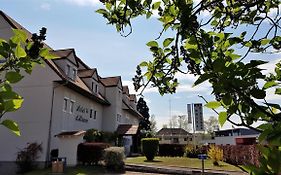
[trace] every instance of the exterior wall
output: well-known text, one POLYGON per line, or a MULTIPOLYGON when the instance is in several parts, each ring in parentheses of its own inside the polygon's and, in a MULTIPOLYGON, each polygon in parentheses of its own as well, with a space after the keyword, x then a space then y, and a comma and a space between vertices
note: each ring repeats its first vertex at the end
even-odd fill
POLYGON ((42 143, 43 151, 38 161, 46 161, 48 133, 51 112, 51 101, 53 81, 54 79, 58 79, 58 76, 51 71, 49 66, 47 65, 43 68, 37 65, 33 71, 31 75, 26 75, 24 79, 20 82, 14 86, 14 90, 20 94, 24 99, 22 106, 18 111, 6 114, 4 118, 15 120, 19 125, 21 133, 21 137, 17 137, 4 127, 0 127, 0 138, 8 141, 0 143, 0 150, 6 150, 1 152, 0 161, 16 161, 16 153, 21 149, 28 145, 25 144, 35 142, 42 143))
POLYGON ((237 136, 231 136, 215 137, 214 141, 215 139, 215 144, 218 145, 236 145, 236 140, 235 140, 237 137, 242 138, 253 137, 257 137, 260 135, 249 135, 239 136, 235 135, 237 136))
POLYGON ((139 123, 139 119, 135 116, 130 113, 126 110, 123 110, 122 113, 122 118, 121 123, 124 124, 129 124, 138 125, 139 123))
POLYGON ((192 142, 192 137, 190 136, 173 135, 172 135, 170 136, 155 136, 158 137, 160 139, 159 142, 159 144, 187 144, 192 142), (178 142, 174 140, 177 139, 178 141, 178 142))
POLYGON ((83 136, 77 136, 73 137, 58 138, 59 140, 59 157, 66 157, 66 160, 67 166, 75 166, 77 163, 77 145, 83 141, 83 136))
POLYGON ((7 40, 8 39, 13 35, 13 33, 11 29, 11 27, 7 21, 0 15, 0 38, 7 40))
POLYGON ((88 130, 87 129, 94 128, 101 131, 103 112, 103 106, 100 104, 90 99, 83 96, 68 88, 63 86, 64 85, 60 85, 55 88, 54 100, 53 117, 52 121, 51 142, 51 149, 58 149, 58 139, 54 136, 59 133, 63 131, 88 130), (64 97, 68 98, 68 104, 66 112, 63 109, 64 97), (90 117, 90 109, 97 111, 96 119, 90 117), (70 111, 70 102, 72 99, 75 103, 74 104, 74 111, 72 114, 70 111))
POLYGON ((111 104, 111 105, 104 108, 104 112, 103 119, 102 128, 105 132, 106 131, 114 132, 117 128, 121 121, 117 121, 117 114, 121 115, 122 117, 122 90, 117 87, 106 87, 106 91, 105 93, 106 98, 111 104))

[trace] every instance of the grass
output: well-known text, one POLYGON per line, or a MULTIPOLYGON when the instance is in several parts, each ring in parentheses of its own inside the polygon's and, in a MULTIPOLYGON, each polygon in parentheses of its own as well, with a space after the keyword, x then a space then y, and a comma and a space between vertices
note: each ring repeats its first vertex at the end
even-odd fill
MULTIPOLYGON (((127 158, 125 162, 127 163, 138 164, 150 165, 169 166, 185 167, 192 168, 202 168, 202 161, 196 158, 176 157, 154 157, 156 158, 152 161, 147 161, 145 157, 133 157, 131 158, 127 158)), ((234 166, 224 162, 219 162, 220 166, 213 166, 213 164, 211 160, 205 160, 204 163, 206 169, 220 170, 224 170, 243 171, 238 167, 234 166)))
MULTIPOLYGON (((97 166, 77 166, 75 167, 67 167, 65 172, 64 175, 90 175, 103 174, 107 172, 104 168, 97 166)), ((51 168, 46 168, 48 169, 33 170, 35 171, 29 172, 23 175, 50 175, 51 171, 51 168)))

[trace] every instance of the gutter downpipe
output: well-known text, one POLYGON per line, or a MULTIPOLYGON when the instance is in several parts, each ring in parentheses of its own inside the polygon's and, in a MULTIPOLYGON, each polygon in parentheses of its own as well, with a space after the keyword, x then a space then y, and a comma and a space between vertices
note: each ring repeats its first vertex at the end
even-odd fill
POLYGON ((62 84, 60 84, 56 86, 54 85, 56 84, 53 84, 52 91, 52 95, 51 110, 50 114, 49 127, 48 134, 47 149, 46 154, 45 167, 48 167, 50 159, 50 150, 51 134, 52 123, 53 117, 53 111, 54 101, 55 89, 61 86, 67 85, 68 84, 68 80, 66 80, 66 82, 62 84))

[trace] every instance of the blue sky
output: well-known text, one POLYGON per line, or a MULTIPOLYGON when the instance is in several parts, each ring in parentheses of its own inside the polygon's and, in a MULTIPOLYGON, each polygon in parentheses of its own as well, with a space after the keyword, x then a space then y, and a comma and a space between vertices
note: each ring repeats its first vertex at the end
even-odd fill
MULTIPOLYGON (((123 85, 129 85, 130 92, 134 92, 131 80, 134 75, 136 66, 141 62, 150 58, 149 50, 145 44, 149 41, 158 37, 162 27, 155 17, 148 21, 143 18, 139 18, 133 22, 133 33, 128 37, 124 38, 117 33, 114 27, 106 24, 106 20, 100 15, 96 14, 94 11, 101 7, 97 0, 24 0, 0 0, 1 8, 3 11, 33 33, 38 31, 43 26, 47 28, 47 39, 46 43, 54 49, 71 48, 75 48, 76 53, 85 63, 94 68, 97 68, 101 77, 122 75, 123 85)), ((211 91, 207 83, 195 88, 191 88, 192 84, 196 78, 191 75, 179 75, 180 85, 176 94, 160 96, 155 89, 148 89, 144 94, 150 110, 150 114, 156 115, 157 127, 159 130, 163 124, 168 124, 170 116, 169 100, 171 105, 171 115, 179 115, 186 114, 186 103, 204 103, 204 101, 197 96, 202 95, 208 100, 212 101, 212 96, 209 95, 211 91)), ((271 69, 275 62, 281 55, 269 55, 267 57, 274 61, 264 67, 271 69)), ((205 120, 210 116, 216 116, 216 114, 210 110, 203 108, 205 120)), ((232 126, 227 123, 223 128, 228 128, 232 126)), ((276 102, 281 99, 274 98, 270 100, 276 102)), ((252 57, 258 58, 259 55, 252 54, 252 57)))

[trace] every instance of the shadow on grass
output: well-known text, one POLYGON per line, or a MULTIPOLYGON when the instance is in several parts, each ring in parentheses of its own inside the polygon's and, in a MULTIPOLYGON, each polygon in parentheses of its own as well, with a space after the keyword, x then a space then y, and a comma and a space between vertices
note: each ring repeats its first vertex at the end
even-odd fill
POLYGON ((144 162, 154 162, 154 163, 158 162, 162 162, 164 161, 156 160, 144 160, 144 162))

